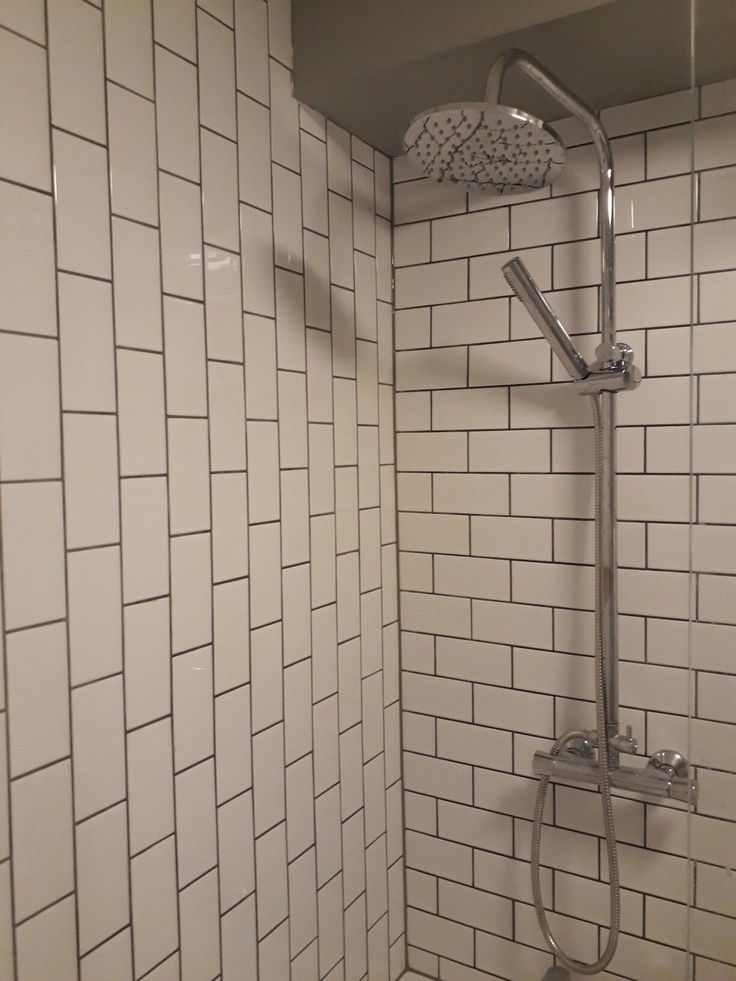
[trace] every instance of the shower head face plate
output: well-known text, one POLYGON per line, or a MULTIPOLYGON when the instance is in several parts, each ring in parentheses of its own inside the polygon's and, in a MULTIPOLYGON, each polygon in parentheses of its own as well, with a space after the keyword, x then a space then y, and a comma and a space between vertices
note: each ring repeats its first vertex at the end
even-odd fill
POLYGON ((565 148, 560 138, 549 125, 529 114, 514 108, 486 103, 457 103, 430 109, 415 117, 405 134, 404 147, 409 159, 425 176, 434 181, 494 195, 530 192, 549 185, 561 174, 565 163, 565 148))

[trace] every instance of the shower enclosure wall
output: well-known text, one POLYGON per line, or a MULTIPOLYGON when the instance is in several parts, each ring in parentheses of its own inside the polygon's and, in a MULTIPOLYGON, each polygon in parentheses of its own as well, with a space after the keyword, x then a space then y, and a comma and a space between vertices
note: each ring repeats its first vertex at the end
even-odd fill
MULTIPOLYGON (((409 964, 445 981, 540 977, 552 962, 534 916, 529 878, 531 826, 536 788, 531 759, 539 744, 575 727, 593 727, 593 439, 589 410, 503 278, 502 266, 519 254, 587 359, 597 345, 600 260, 596 203, 599 172, 594 151, 577 122, 553 122, 569 149, 565 173, 548 190, 496 199, 426 183, 401 161, 395 163, 395 220, 398 474, 409 964)), ((733 372, 736 368, 736 222, 736 96, 732 81, 697 91, 695 279, 691 280, 691 99, 688 90, 603 111, 602 119, 613 140, 616 194, 618 340, 630 343, 646 376, 639 390, 619 397, 620 722, 640 736, 640 753, 678 747, 697 763, 702 797, 691 819, 682 805, 618 795, 615 804, 622 882, 622 935, 607 977, 686 979, 690 944, 695 978, 726 979, 736 972, 736 895, 731 877, 736 759, 733 738, 734 621, 733 502, 733 372), (693 578, 689 574, 691 492, 693 499, 693 578), (695 380, 690 379, 691 302, 696 324, 692 331, 695 380), (688 616, 692 608, 692 666, 689 673, 688 616)), ((580 787, 557 786, 548 807, 542 847, 543 887, 553 929, 568 952, 592 961, 605 944, 608 915, 605 852, 597 796, 580 787)))
POLYGON ((292 99, 289 3, 254 0, 104 0, 14 0, 0 3, 0 452, 4 669, 0 674, 0 973, 1 981, 173 981, 397 978, 405 968, 392 393, 390 160, 292 99))

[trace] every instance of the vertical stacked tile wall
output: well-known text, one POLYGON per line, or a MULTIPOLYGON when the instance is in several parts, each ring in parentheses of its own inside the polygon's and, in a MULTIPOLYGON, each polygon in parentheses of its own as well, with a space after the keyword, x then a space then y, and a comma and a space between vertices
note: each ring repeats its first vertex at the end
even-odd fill
POLYGON ((5 979, 275 979, 349 981, 396 978, 403 970, 403 898, 393 428, 390 160, 292 100, 289 0, 86 0, 11 0, 0 4, 0 410, 4 669, 0 691, 0 976, 5 979))
MULTIPOLYGON (((590 405, 567 386, 563 371, 502 278, 501 265, 519 253, 588 358, 595 349, 599 274, 595 157, 583 133, 567 119, 559 128, 569 148, 566 171, 553 188, 519 197, 490 199, 427 185, 400 158, 395 165, 395 217, 398 485, 409 965, 448 981, 540 978, 551 962, 530 903, 530 836, 536 783, 531 772, 532 753, 572 726, 593 727, 592 431, 590 405)), ((618 398, 620 555, 621 722, 632 725, 644 753, 668 746, 689 753, 698 767, 702 795, 691 825, 692 867, 688 863, 688 816, 682 807, 617 797, 623 911, 620 947, 606 978, 685 978, 689 887, 695 889, 690 934, 698 981, 732 978, 736 969, 736 897, 732 877, 736 804, 736 220, 736 84, 730 81, 701 89, 694 129, 697 206, 691 281, 690 95, 682 92, 603 111, 613 142, 617 184, 618 329, 647 376, 638 391, 618 398), (688 672, 689 512, 693 492, 693 672, 688 672), (690 365, 691 284, 694 315, 692 431, 690 365), (691 436, 695 480, 689 481, 691 436)), ((548 805, 542 884, 555 932, 577 957, 593 960, 605 939, 608 916, 605 855, 597 797, 583 788, 556 787, 548 805)))

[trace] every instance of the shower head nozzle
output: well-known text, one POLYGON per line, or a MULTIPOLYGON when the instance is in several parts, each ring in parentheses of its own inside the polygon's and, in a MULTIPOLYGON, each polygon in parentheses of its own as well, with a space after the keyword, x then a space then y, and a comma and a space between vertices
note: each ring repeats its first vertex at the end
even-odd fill
POLYGON ((497 195, 528 192, 550 185, 563 171, 565 159, 565 149, 560 138, 550 126, 532 115, 511 107, 483 102, 451 104, 430 109, 418 115, 411 123, 404 137, 404 147, 409 159, 431 180, 497 195))

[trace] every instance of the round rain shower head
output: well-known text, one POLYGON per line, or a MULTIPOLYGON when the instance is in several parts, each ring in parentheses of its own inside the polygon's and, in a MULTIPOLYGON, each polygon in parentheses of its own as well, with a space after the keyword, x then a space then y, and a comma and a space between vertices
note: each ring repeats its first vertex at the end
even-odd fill
POLYGON ((515 108, 487 103, 458 103, 433 108, 418 115, 411 123, 404 137, 404 146, 409 159, 431 180, 497 195, 528 192, 551 184, 563 171, 565 160, 565 148, 560 138, 550 126, 533 116, 515 108))

